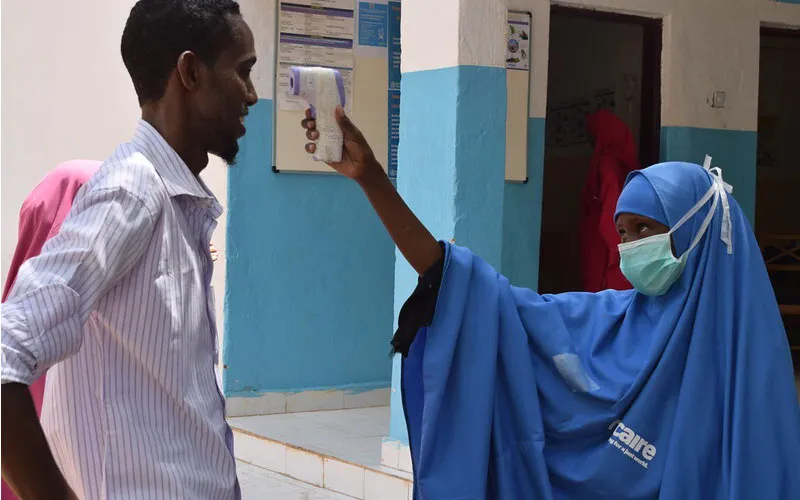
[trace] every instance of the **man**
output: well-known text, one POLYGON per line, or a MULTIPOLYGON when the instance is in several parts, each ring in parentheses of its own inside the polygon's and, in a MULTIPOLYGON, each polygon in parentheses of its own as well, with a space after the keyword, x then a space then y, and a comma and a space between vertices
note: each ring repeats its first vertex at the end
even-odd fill
POLYGON ((244 116, 257 99, 249 74, 256 61, 253 36, 234 0, 140 0, 132 9, 122 36, 121 52, 139 99, 143 117, 131 142, 121 145, 77 195, 69 217, 39 256, 23 264, 2 315, 2 475, 22 499, 144 499, 239 499, 231 432, 224 419, 224 403, 216 370, 216 335, 213 306, 208 297, 213 264, 208 245, 222 208, 199 177, 211 152, 232 164, 238 151, 237 140, 245 133, 244 116), (46 401, 40 426, 27 386, 49 368, 46 401))

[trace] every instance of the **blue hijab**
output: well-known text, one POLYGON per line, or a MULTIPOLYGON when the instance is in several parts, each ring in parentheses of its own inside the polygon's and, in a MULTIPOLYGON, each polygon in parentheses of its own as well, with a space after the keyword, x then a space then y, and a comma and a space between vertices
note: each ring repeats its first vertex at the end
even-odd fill
MULTIPOLYGON (((436 313, 431 326, 420 331, 403 363, 402 388, 415 478, 414 499, 596 499, 735 500, 800 498, 800 415, 787 339, 760 251, 748 222, 730 195, 732 254, 721 237, 723 206, 718 204, 708 229, 690 255, 681 277, 664 296, 650 297, 631 291, 545 295, 511 286, 507 279, 466 249, 448 244, 436 313)), ((701 166, 683 163, 665 163, 631 173, 619 201, 618 210, 650 217, 672 227, 709 191, 715 178, 701 166)), ((677 252, 684 252, 711 208, 711 201, 673 235, 677 252)))

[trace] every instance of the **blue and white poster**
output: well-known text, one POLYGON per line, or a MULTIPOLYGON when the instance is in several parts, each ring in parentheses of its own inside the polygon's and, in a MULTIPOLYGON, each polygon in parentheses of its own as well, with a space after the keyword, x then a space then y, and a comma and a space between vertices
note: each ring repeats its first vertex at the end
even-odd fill
POLYGON ((388 44, 389 88, 399 90, 401 74, 400 68, 401 56, 400 28, 401 8, 401 3, 398 1, 390 1, 388 4, 388 44))
POLYGON ((358 25, 358 42, 360 46, 379 47, 387 47, 388 13, 388 7, 385 3, 367 2, 359 2, 358 25))
POLYGON ((388 133, 389 156, 388 163, 388 174, 391 179, 397 179, 398 159, 397 153, 399 145, 400 117, 400 91, 401 73, 400 69, 401 55, 401 35, 400 31, 401 5, 400 1, 389 1, 388 6, 388 117, 389 122, 388 133))
POLYGON ((278 103, 278 109, 286 111, 303 111, 307 106, 305 101, 289 92, 289 76, 291 66, 321 66, 339 70, 344 81, 346 97, 346 111, 351 113, 353 97, 352 87, 353 82, 355 23, 354 0, 293 0, 289 2, 280 2, 278 22, 278 58, 276 72, 276 96, 278 103))
POLYGON ((388 92, 388 107, 389 129, 389 142, 388 140, 389 151, 388 174, 391 179, 396 179, 397 175, 399 136, 400 114, 400 90, 390 90, 388 92))

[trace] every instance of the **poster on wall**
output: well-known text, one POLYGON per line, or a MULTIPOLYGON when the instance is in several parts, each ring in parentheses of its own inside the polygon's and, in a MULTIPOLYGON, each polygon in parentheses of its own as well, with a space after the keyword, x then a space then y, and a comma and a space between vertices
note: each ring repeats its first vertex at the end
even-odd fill
POLYGON ((400 120, 400 90, 389 90, 388 108, 389 128, 388 152, 389 156, 388 169, 387 167, 389 177, 395 179, 397 175, 397 157, 399 142, 399 136, 400 132, 399 128, 400 120))
POLYGON ((595 92, 594 99, 594 107, 591 112, 595 112, 602 109, 606 109, 614 112, 616 109, 616 91, 612 89, 600 89, 595 92))
POLYGON ((388 29, 387 28, 389 54, 388 54, 389 76, 388 74, 389 88, 399 90, 400 86, 401 68, 400 70, 401 54, 400 25, 401 15, 401 3, 398 1, 390 1, 388 4, 389 8, 388 29))
POLYGON ((371 47, 378 47, 383 48, 387 47, 388 11, 388 7, 385 1, 383 2, 360 2, 358 16, 358 42, 360 46, 371 47))
POLYGON ((529 13, 524 13, 509 11, 507 23, 508 27, 506 53, 506 65, 507 69, 522 70, 528 71, 530 68, 530 49, 531 19, 529 13))
POLYGON ((276 95, 279 109, 304 111, 308 106, 303 99, 290 95, 289 86, 290 66, 320 66, 339 70, 344 81, 347 112, 352 110, 352 92, 354 57, 355 17, 355 0, 294 0, 290 2, 280 2, 279 11, 279 31, 277 79, 276 95))
POLYGON ((391 179, 397 179, 398 159, 397 154, 399 145, 400 107, 400 87, 401 73, 400 69, 401 49, 400 31, 401 5, 400 1, 389 1, 388 6, 388 22, 387 26, 388 46, 388 134, 388 174, 391 179))
POLYGON ((547 147, 567 147, 587 143, 588 137, 586 126, 586 118, 593 108, 592 103, 587 99, 576 99, 575 101, 562 103, 547 108, 545 143, 547 147))

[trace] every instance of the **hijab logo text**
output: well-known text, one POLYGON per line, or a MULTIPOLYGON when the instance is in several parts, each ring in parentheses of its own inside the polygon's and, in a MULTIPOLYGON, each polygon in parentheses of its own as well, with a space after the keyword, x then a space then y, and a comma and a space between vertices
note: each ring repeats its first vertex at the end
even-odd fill
POLYGON ((609 426, 609 430, 613 430, 612 436, 609 439, 609 444, 620 450, 624 454, 646 469, 654 458, 657 451, 655 446, 648 442, 631 428, 626 426, 620 420, 616 420, 609 426))

